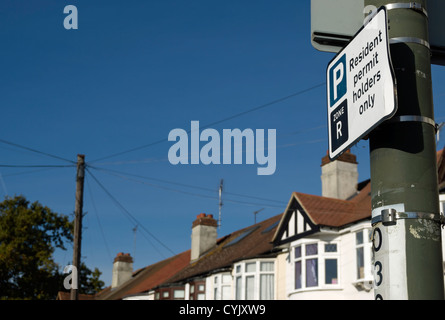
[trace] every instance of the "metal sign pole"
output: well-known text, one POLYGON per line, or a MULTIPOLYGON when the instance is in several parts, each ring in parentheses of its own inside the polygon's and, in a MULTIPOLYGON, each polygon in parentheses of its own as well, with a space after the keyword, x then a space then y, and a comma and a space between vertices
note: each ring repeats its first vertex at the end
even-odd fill
POLYGON ((401 0, 396 3, 379 0, 365 0, 365 8, 378 8, 386 4, 389 22, 390 51, 397 81, 398 99, 398 110, 395 116, 381 125, 370 134, 371 182, 373 237, 375 299, 444 299, 444 281, 441 236, 441 218, 439 204, 436 156, 435 125, 433 107, 430 51, 428 33, 427 0, 413 2, 401 0))

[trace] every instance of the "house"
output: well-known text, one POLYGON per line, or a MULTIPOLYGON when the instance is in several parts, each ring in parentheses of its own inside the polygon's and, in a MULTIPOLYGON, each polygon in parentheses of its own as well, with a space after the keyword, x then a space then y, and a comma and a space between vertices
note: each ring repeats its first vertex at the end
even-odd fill
POLYGON ((284 213, 280 223, 272 240, 275 248, 283 248, 283 254, 279 258, 286 271, 286 299, 373 299, 373 279, 371 267, 371 245, 370 241, 371 227, 371 211, 370 180, 357 184, 357 166, 356 157, 348 152, 339 157, 338 161, 330 162, 327 156, 322 160, 322 196, 317 196, 294 192, 284 213))
POLYGON ((372 279, 370 267, 370 254, 369 235, 371 213, 369 180, 358 185, 357 159, 350 153, 346 153, 332 163, 326 156, 322 161, 322 177, 323 193, 322 197, 293 192, 285 212, 222 237, 217 238, 217 223, 211 214, 199 214, 192 224, 191 249, 132 273, 132 258, 125 254, 119 254, 114 261, 112 286, 97 294, 96 299, 148 299, 158 300, 181 299, 190 300, 205 299, 274 300, 322 298, 344 299, 372 299, 372 279), (353 269, 357 269, 353 278, 353 269))
MULTIPOLYGON (((321 160, 322 196, 293 192, 283 213, 219 238, 217 236, 217 223, 211 214, 199 214, 193 222, 191 249, 132 273, 132 258, 127 254, 118 254, 114 262, 112 286, 96 295, 96 299, 114 300, 120 299, 179 300, 218 300, 222 299, 251 300, 299 300, 314 299, 359 300, 374 299, 372 266, 371 233, 371 186, 369 180, 359 183, 356 156, 347 151, 335 161, 330 161, 327 156, 321 160)), ((437 155, 441 208, 445 207, 445 155, 441 150, 437 155)))
MULTIPOLYGON (((259 223, 237 231, 218 239, 216 235, 217 223, 213 216, 202 213, 198 215, 192 225, 192 244, 191 249, 175 256, 147 267, 134 273, 130 279, 121 284, 113 280, 113 285, 97 295, 96 299, 138 299, 161 300, 179 299, 192 300, 217 299, 277 299, 275 278, 277 275, 275 262, 278 252, 270 241, 282 215, 275 216, 259 223), (261 291, 253 290, 261 287, 261 291)), ((113 279, 122 277, 123 270, 127 270, 131 263, 130 258, 125 262, 127 269, 117 265, 123 261, 120 257, 129 255, 121 254, 116 257, 113 270, 113 279)))

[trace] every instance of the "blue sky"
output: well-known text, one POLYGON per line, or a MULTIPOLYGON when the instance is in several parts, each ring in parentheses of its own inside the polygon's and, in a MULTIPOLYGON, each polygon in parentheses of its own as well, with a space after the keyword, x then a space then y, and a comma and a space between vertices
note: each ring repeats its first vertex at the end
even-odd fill
MULTIPOLYGON (((310 1, 234 0, 151 0, 147 1, 3 0, 0 4, 0 102, 3 120, 0 132, 0 164, 25 167, 1 167, 0 196, 24 195, 29 201, 38 201, 57 212, 70 215, 74 212, 75 167, 31 167, 38 165, 69 165, 73 164, 47 154, 75 162, 78 154, 85 154, 89 168, 85 183, 82 258, 89 268, 99 267, 108 286, 111 282, 112 260, 118 252, 128 252, 135 256, 134 269, 140 268, 190 248, 191 223, 201 211, 218 216, 218 185, 224 180, 221 236, 254 223, 254 211, 264 209, 256 216, 259 221, 283 212, 292 191, 320 195, 321 158, 327 153, 325 71, 334 54, 316 51, 310 44, 310 1), (190 130, 191 120, 220 131, 224 129, 277 129, 276 172, 270 176, 257 176, 257 165, 170 165, 167 152, 174 142, 167 142, 168 133, 175 128, 190 130), (65 5, 76 5, 80 24, 77 30, 66 30, 63 26, 65 5), (139 223, 135 239, 133 229, 139 223)), ((436 122, 445 121, 445 67, 432 66, 436 122)), ((369 150, 367 141, 361 141, 351 150, 359 158, 359 180, 369 179, 369 150)), ((57 260, 62 267, 72 261, 72 247, 57 253, 57 260)), ((443 138, 437 147, 443 147, 443 138)))

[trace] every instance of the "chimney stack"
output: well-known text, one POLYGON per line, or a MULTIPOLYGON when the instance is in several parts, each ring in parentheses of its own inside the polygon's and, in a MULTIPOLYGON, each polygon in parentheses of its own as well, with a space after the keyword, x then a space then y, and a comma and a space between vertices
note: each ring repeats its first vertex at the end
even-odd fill
POLYGON ((335 161, 330 161, 328 155, 322 158, 322 173, 321 177, 322 183, 322 196, 325 197, 341 199, 345 200, 357 193, 358 177, 358 164, 356 160, 356 156, 348 150, 337 158, 335 161))
POLYGON ((119 286, 130 279, 131 279, 133 271, 133 259, 129 253, 125 253, 119 252, 114 260, 112 274, 112 289, 113 289, 119 286))
POLYGON ((217 222, 210 213, 208 216, 204 213, 200 213, 195 220, 192 225, 191 248, 191 260, 192 262, 200 258, 201 255, 209 250, 215 246, 216 246, 217 232, 217 222))

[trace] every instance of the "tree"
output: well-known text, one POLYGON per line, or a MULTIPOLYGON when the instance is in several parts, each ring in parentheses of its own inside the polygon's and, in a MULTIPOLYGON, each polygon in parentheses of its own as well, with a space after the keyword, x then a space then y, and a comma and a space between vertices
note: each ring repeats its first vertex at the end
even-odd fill
POLYGON ((101 273, 97 267, 92 271, 86 267, 86 266, 82 261, 81 263, 79 278, 79 284, 80 286, 79 293, 88 294, 94 294, 102 290, 105 284, 100 278, 101 273))
MULTIPOLYGON (((73 238, 72 232, 73 224, 67 216, 56 213, 36 202, 31 203, 22 196, 11 198, 7 197, 0 205, 0 299, 53 299, 57 296, 57 292, 63 288, 63 280, 65 275, 60 272, 59 267, 53 259, 54 251, 58 248, 66 251, 65 244, 72 242, 73 238)), ((99 270, 92 272, 85 267, 84 274, 96 283, 96 287, 89 287, 88 292, 100 288, 99 270)))

